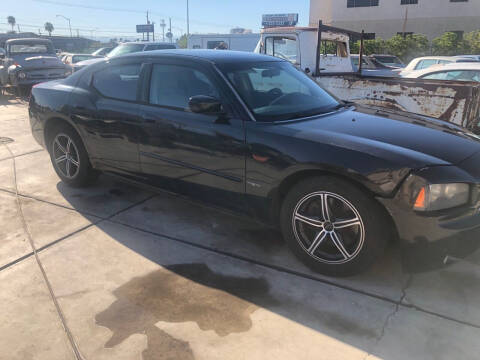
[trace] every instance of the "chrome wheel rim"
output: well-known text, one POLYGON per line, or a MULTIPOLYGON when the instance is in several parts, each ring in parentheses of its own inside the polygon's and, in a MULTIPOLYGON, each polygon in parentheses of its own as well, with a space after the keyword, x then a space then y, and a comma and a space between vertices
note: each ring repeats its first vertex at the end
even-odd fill
POLYGON ((320 262, 330 264, 343 264, 351 261, 359 254, 363 247, 365 239, 365 227, 359 212, 349 201, 337 194, 326 192, 317 192, 306 195, 298 202, 294 210, 292 218, 292 224, 295 237, 302 248, 309 256, 320 262))
POLYGON ((53 154, 54 162, 56 167, 63 176, 69 179, 72 179, 76 177, 79 171, 80 167, 80 161, 78 149, 72 139, 66 134, 60 133, 55 138, 53 144, 53 154))

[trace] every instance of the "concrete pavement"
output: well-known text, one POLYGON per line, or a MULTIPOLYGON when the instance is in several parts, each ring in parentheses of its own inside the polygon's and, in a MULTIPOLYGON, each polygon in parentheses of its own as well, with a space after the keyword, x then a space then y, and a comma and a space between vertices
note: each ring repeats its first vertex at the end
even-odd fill
POLYGON ((51 167, 47 153, 40 149, 30 135, 26 104, 11 99, 0 101, 0 137, 11 137, 15 142, 0 146, 0 317, 0 359, 333 359, 476 359, 480 350, 480 284, 480 251, 473 252, 465 261, 426 272, 410 273, 403 268, 399 248, 392 246, 383 260, 367 273, 348 279, 333 279, 311 272, 289 253, 279 235, 249 220, 166 193, 155 194, 123 184, 102 176, 98 184, 88 189, 71 189, 61 183, 51 167))

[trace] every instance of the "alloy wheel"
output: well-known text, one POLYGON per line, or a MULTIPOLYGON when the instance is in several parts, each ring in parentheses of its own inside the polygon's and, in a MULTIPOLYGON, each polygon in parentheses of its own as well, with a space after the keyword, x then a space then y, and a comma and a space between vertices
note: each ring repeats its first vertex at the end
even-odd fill
POLYGON ((69 179, 73 179, 78 174, 80 167, 80 161, 79 152, 73 140, 67 135, 63 133, 60 133, 55 137, 52 148, 55 165, 62 175, 69 179))
POLYGON ((292 224, 296 240, 307 254, 318 261, 329 264, 341 264, 351 261, 361 252, 365 239, 365 226, 358 210, 347 200, 340 195, 328 192, 316 192, 307 195, 300 200, 295 207, 292 218, 292 224))

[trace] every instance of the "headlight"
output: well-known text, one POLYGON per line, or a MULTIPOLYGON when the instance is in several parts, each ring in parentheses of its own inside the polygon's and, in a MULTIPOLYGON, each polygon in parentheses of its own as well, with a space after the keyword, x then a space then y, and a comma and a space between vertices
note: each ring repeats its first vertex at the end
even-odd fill
POLYGON ((420 211, 435 211, 453 208, 456 207, 467 204, 470 199, 470 187, 468 184, 460 183, 453 183, 451 184, 439 184, 427 185, 421 188, 415 200, 414 209, 420 211))
POLYGON ((21 79, 25 79, 26 77, 26 73, 22 72, 19 72, 18 74, 18 78, 21 79))

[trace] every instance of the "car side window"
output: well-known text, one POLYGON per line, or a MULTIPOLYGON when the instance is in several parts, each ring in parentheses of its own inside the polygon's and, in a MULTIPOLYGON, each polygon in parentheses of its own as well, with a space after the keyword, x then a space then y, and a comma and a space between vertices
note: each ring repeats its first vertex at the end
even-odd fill
POLYGON ((447 64, 452 63, 452 61, 446 60, 440 60, 439 59, 438 64, 447 64))
POLYGON ((188 109, 188 105, 189 99, 193 96, 200 95, 211 96, 219 99, 220 97, 216 88, 210 80, 207 75, 200 71, 186 66, 173 65, 153 64, 150 86, 149 103, 156 105, 178 108, 184 110, 188 109))
POLYGON ((141 64, 128 64, 124 65, 119 65, 108 67, 94 74, 92 84, 95 89, 101 94, 106 97, 122 100, 135 101, 137 97, 137 87, 141 68, 141 64))
POLYGON ((266 40, 266 54, 284 59, 294 63, 297 61, 297 44, 295 38, 281 37, 267 37, 266 40))
POLYGON ((447 72, 436 72, 438 73, 429 74, 425 76, 421 77, 425 79, 438 80, 446 80, 447 74, 447 72))
POLYGON ((424 69, 436 64, 437 62, 437 60, 433 59, 427 59, 425 60, 421 60, 417 65, 415 69, 424 69))

